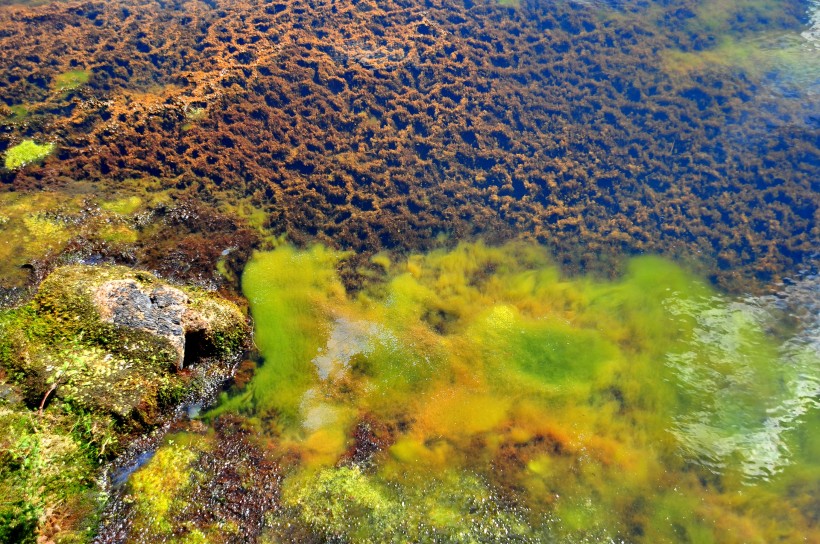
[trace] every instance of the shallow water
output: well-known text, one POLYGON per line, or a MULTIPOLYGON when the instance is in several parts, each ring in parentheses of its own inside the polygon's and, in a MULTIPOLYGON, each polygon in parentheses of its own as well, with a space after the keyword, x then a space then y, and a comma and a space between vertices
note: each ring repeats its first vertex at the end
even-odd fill
MULTIPOLYGON (((820 479, 816 441, 820 379, 816 277, 807 276, 775 296, 739 299, 723 296, 677 265, 651 256, 632 260, 624 277, 613 282, 563 277, 542 248, 520 243, 491 248, 479 243, 391 262, 381 257, 382 273, 354 296, 346 294, 334 270, 344 255, 318 246, 302 251, 286 246, 253 257, 242 280, 255 319, 257 343, 265 361, 245 392, 226 399, 205 417, 210 421, 234 412, 248 418, 265 450, 282 465, 281 507, 269 520, 261 540, 283 538, 282 526, 301 525, 319 538, 355 542, 441 541, 672 542, 758 542, 816 540, 817 489, 820 479), (808 308, 808 319, 796 321, 791 316, 808 308)), ((158 492, 185 501, 185 486, 153 488, 139 483, 153 474, 150 462, 144 477, 137 473, 137 504, 151 504, 158 492)), ((213 438, 193 435, 172 436, 172 442, 186 441, 192 456, 213 438)), ((218 526, 199 527, 208 542, 226 538, 218 526)), ((164 512, 154 523, 173 523, 173 515, 164 512)))
POLYGON ((239 291, 249 300, 261 364, 248 386, 226 393, 214 408, 190 411, 192 422, 127 468, 125 497, 115 496, 116 520, 105 519, 98 541, 275 542, 509 542, 820 542, 820 281, 817 274, 820 160, 820 4, 802 1, 427 1, 231 1, 0 2, 0 151, 7 153, 23 141, 53 144, 49 154, 0 173, 0 305, 13 304, 54 265, 65 262, 120 262, 207 287, 239 291))

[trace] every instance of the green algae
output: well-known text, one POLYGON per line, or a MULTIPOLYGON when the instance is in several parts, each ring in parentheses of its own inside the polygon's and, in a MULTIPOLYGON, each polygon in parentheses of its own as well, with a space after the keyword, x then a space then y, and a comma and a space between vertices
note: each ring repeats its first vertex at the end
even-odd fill
POLYGON ((90 78, 90 73, 85 70, 71 70, 60 74, 55 77, 52 86, 56 91, 65 91, 74 90, 88 83, 90 78))
POLYGON ((185 114, 185 119, 188 121, 180 127, 183 132, 187 132, 196 127, 196 125, 207 117, 207 109, 200 107, 191 107, 186 109, 185 114))
POLYGON ((513 9, 520 9, 521 5, 520 0, 497 0, 497 5, 503 7, 513 9))
POLYGON ((811 347, 774 335, 776 317, 755 303, 723 297, 681 267, 656 257, 633 258, 617 282, 564 277, 542 248, 518 242, 492 248, 479 243, 402 258, 382 256, 377 259, 387 275, 365 284, 353 297, 345 292, 335 270, 347 255, 318 246, 301 251, 286 245, 253 257, 242 279, 255 321, 257 345, 265 360, 245 391, 224 401, 208 418, 235 411, 250 417, 276 455, 289 459, 291 470, 282 484, 283 518, 336 542, 454 541, 522 541, 749 542, 813 535, 810 483, 818 481, 811 430, 818 428, 812 384, 817 382, 818 356, 811 347), (362 428, 383 430, 363 440, 362 428))
POLYGON ((311 379, 312 366, 310 361, 316 350, 316 340, 321 333, 322 317, 319 308, 344 301, 344 287, 335 275, 335 267, 343 255, 316 245, 311 251, 301 253, 290 247, 283 247, 278 251, 259 255, 245 271, 242 283, 261 287, 249 296, 249 301, 256 313, 254 318, 257 323, 255 342, 260 351, 271 356, 268 372, 258 375, 243 396, 232 399, 218 410, 225 411, 242 408, 261 415, 277 413, 286 419, 296 420, 303 390, 298 385, 308 385, 311 379), (270 393, 281 386, 275 394, 270 393))
MULTIPOLYGON (((207 442, 194 436, 183 434, 175 434, 168 438, 165 443, 144 467, 137 471, 129 481, 129 495, 135 511, 132 520, 132 527, 139 532, 148 532, 156 538, 166 538, 172 535, 175 528, 171 520, 176 511, 185 506, 184 493, 192 484, 198 473, 192 468, 199 455, 207 446, 207 442)), ((191 541, 196 541, 194 534, 191 541)))
POLYGON ((118 191, 113 192, 109 198, 100 198, 95 195, 99 188, 93 184, 86 186, 78 183, 71 191, 62 192, 40 191, 35 193, 11 192, 0 194, 0 286, 17 286, 25 284, 30 276, 23 266, 56 256, 63 252, 71 240, 83 239, 99 241, 112 251, 118 248, 126 250, 144 236, 147 228, 142 222, 152 207, 165 204, 169 194, 148 183, 145 189, 137 190, 140 180, 122 182, 118 191))
POLYGON ((291 481, 285 490, 283 501, 285 505, 296 510, 300 519, 312 527, 326 538, 348 542, 446 542, 459 543, 527 540, 530 530, 520 516, 499 506, 497 499, 479 478, 466 474, 450 473, 441 478, 416 483, 412 486, 387 487, 376 478, 363 472, 358 466, 323 469, 317 473, 307 473, 298 481, 291 481))
POLYGON ((815 84, 817 75, 820 71, 820 61, 812 45, 807 43, 796 33, 789 35, 762 33, 756 36, 744 38, 725 36, 713 47, 699 51, 689 51, 669 50, 662 53, 663 65, 670 74, 687 75, 712 69, 725 69, 740 70, 758 79, 777 74, 779 79, 786 83, 793 83, 810 86, 815 84))
POLYGON ((44 159, 52 153, 55 147, 54 143, 38 144, 33 140, 24 140, 24 141, 6 150, 4 166, 8 170, 16 170, 24 167, 27 165, 44 159))
POLYGON ((664 68, 669 74, 689 77, 698 72, 721 70, 740 71, 758 80, 769 81, 776 80, 779 84, 810 89, 816 85, 817 75, 820 71, 820 58, 816 53, 815 44, 805 34, 801 34, 802 26, 797 26, 786 17, 781 3, 768 0, 745 0, 741 2, 718 1, 697 2, 693 5, 692 16, 682 24, 694 35, 709 37, 709 45, 705 47, 692 47, 685 49, 671 49, 661 52, 661 58, 664 68))

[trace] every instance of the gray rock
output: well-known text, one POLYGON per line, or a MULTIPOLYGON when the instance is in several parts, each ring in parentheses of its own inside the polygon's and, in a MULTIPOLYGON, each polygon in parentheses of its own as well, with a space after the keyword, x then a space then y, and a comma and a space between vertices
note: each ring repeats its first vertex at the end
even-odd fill
POLYGON ((143 285, 133 279, 119 279, 108 281, 100 285, 93 294, 93 301, 103 321, 130 328, 143 330, 167 339, 178 352, 178 367, 182 368, 185 355, 186 335, 196 331, 206 335, 211 327, 210 318, 191 307, 191 301, 186 293, 179 289, 163 285, 143 285))

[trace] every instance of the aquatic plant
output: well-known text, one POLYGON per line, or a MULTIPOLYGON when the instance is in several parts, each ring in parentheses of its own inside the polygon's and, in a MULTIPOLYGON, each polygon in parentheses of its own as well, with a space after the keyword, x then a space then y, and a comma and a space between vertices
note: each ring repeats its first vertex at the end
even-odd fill
MULTIPOLYGON (((236 410, 269 427, 287 451, 299 451, 300 464, 284 482, 284 500, 301 522, 332 539, 390 541, 394 534, 453 539, 487 520, 503 534, 565 542, 621 539, 626 533, 645 541, 687 539, 725 541, 728 529, 716 522, 729 512, 744 524, 761 513, 749 503, 735 504, 728 490, 754 480, 757 499, 771 501, 764 479, 789 472, 794 435, 811 406, 794 375, 816 375, 817 356, 803 349, 799 371, 791 354, 787 360, 758 309, 733 303, 678 266, 657 257, 633 258, 622 278, 612 282, 563 277, 543 248, 522 243, 491 247, 478 243, 385 262, 386 279, 364 284, 354 297, 346 295, 334 270, 344 255, 317 246, 301 252, 287 246, 255 256, 242 279, 256 322, 258 344, 266 360, 244 392, 224 402, 208 418, 236 410), (512 497, 519 510, 481 510, 499 494, 512 497), (804 408, 767 424, 765 412, 797 404, 804 408), (707 509, 699 479, 715 477, 724 487, 709 487, 707 509), (709 436, 723 436, 719 452, 703 450, 709 436), (361 414, 379 434, 362 436, 361 414), (755 453, 775 448, 777 456, 755 453), (766 432, 771 423, 781 431, 766 432)), ((766 515, 755 521, 753 532, 766 532, 769 522, 788 530, 766 515)), ((788 521, 806 529, 807 519, 796 513, 788 521)))
POLYGON ((203 445, 203 441, 195 441, 178 434, 168 438, 166 445, 158 450, 146 465, 136 472, 129 481, 129 494, 135 506, 135 514, 131 521, 136 532, 149 532, 155 539, 172 534, 174 527, 171 523, 172 508, 185 507, 185 502, 178 500, 191 484, 195 474, 192 470, 192 465, 197 458, 203 445))
POLYGON ((300 519, 328 538, 352 542, 449 542, 454 543, 493 542, 504 540, 523 542, 530 540, 530 532, 522 518, 500 506, 498 501, 476 477, 465 474, 449 473, 423 483, 387 487, 376 477, 366 474, 357 466, 347 467, 343 466, 304 474, 287 482, 283 499, 284 504, 296 510, 300 519))
MULTIPOLYGON (((621 253, 655 252, 694 257, 725 285, 782 277, 793 264, 811 258, 817 161, 812 96, 818 57, 797 32, 805 26, 805 7, 766 0, 690 2, 685 10, 669 3, 632 11, 619 2, 530 2, 515 10, 490 2, 485 10, 469 10, 470 2, 405 9, 393 0, 385 0, 390 24, 363 13, 321 15, 288 3, 281 13, 267 13, 255 2, 243 2, 221 20, 222 36, 212 51, 190 50, 202 28, 146 3, 131 13, 146 22, 136 27, 110 11, 87 17, 57 5, 53 17, 36 19, 37 32, 10 16, 6 20, 4 69, 25 74, 42 73, 42 64, 73 57, 88 66, 108 66, 94 73, 106 93, 105 108, 74 108, 71 114, 48 117, 68 149, 81 150, 95 140, 95 153, 71 152, 49 165, 53 173, 67 179, 82 171, 96 181, 150 173, 165 182, 196 185, 219 201, 248 199, 265 223, 301 244, 317 239, 368 252, 401 246, 405 251, 427 247, 440 231, 459 237, 483 232, 500 240, 524 233, 560 249, 559 259, 582 269, 608 272, 621 253), (306 62, 326 67, 323 78, 313 78, 296 56, 265 48, 270 28, 301 34, 319 28, 327 50, 304 50, 306 62), (209 130, 199 132, 186 114, 205 106, 209 130), (761 91, 771 74, 792 91, 775 96, 761 91), (424 82, 415 75, 417 65, 436 57, 424 82), (310 104, 292 111, 299 122, 292 126, 288 106, 310 95, 310 104), (682 77, 671 77, 657 66, 665 63, 685 69, 682 77), (766 131, 766 126, 802 126, 808 130, 766 131), (252 89, 234 83, 239 74, 256 82, 252 89), (448 35, 483 36, 453 44, 448 35), (722 55, 730 58, 731 70, 714 64, 722 55), (777 69, 785 61, 804 72, 798 79, 791 68, 777 69), (488 57, 481 42, 500 44, 488 57), (129 61, 127 66, 110 66, 112 56, 129 61), (355 92, 362 100, 342 101, 345 92, 355 92), (358 66, 356 83, 349 81, 350 65, 358 66), (156 123, 159 110, 167 112, 167 122, 156 123), (160 37, 145 29, 169 28, 160 37), (743 52, 749 38, 761 44, 743 52), (178 66, 188 66, 183 84, 178 66), (685 151, 677 135, 687 133, 685 151), (757 165, 732 170, 727 164, 757 165), (382 74, 398 75, 385 85, 382 74), (568 130, 555 130, 559 117, 568 130), (231 107, 209 107, 227 100, 231 107), (781 47, 783 36, 795 45, 781 47), (431 82, 446 82, 431 92, 431 82)), ((30 104, 33 114, 66 110, 65 93, 48 93, 25 77, 9 78, 5 101, 30 104)))
POLYGON ((325 469, 314 475, 310 474, 304 476, 304 483, 284 498, 285 503, 298 509, 303 520, 328 536, 354 541, 363 541, 376 535, 380 535, 387 541, 392 540, 403 527, 403 516, 400 505, 385 489, 381 489, 376 485, 356 467, 342 467, 334 469, 325 469))
POLYGON ((62 91, 74 90, 85 84, 87 84, 90 78, 90 73, 85 70, 72 70, 57 75, 54 79, 52 86, 55 90, 62 91))
POLYGON ((5 168, 8 170, 14 170, 19 169, 29 164, 42 160, 52 153, 55 147, 54 143, 38 144, 33 140, 24 140, 24 141, 6 150, 5 157, 5 168))

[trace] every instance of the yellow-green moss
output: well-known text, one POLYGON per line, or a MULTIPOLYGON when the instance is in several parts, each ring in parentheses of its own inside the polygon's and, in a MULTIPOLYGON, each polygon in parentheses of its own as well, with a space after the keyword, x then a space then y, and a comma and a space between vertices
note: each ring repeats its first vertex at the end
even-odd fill
POLYGON ((113 200, 101 202, 100 207, 105 210, 121 215, 132 215, 141 209, 144 205, 143 199, 135 195, 133 195, 113 200))
POLYGON ((478 478, 453 472, 407 485, 389 487, 379 482, 378 478, 363 473, 358 466, 323 469, 317 473, 307 473, 286 482, 282 503, 298 512, 300 519, 328 538, 353 543, 386 542, 442 542, 461 543, 515 541, 526 541, 531 534, 526 525, 515 513, 502 507, 478 478))
POLYGON ((14 170, 25 167, 28 164, 42 160, 52 153, 55 147, 54 143, 38 144, 33 140, 24 140, 24 141, 6 150, 5 157, 5 168, 8 170, 14 170))
POLYGON ((56 76, 52 85, 54 89, 60 91, 73 90, 78 88, 83 85, 87 84, 90 78, 90 73, 85 70, 70 70, 56 76))
POLYGON ((170 534, 174 528, 169 520, 174 508, 184 506, 184 492, 191 485, 193 476, 192 465, 199 455, 203 445, 202 441, 191 440, 185 435, 173 435, 167 439, 166 445, 160 448, 146 465, 133 474, 129 482, 129 497, 136 507, 132 522, 134 529, 138 532, 148 532, 157 538, 170 534))
POLYGON ((167 194, 150 185, 147 194, 137 189, 139 182, 132 180, 121 183, 117 192, 111 200, 100 200, 95 194, 99 191, 97 184, 78 183, 69 194, 46 191, 30 192, 15 192, 0 194, 0 283, 5 287, 23 285, 29 279, 28 274, 21 266, 56 255, 65 249, 69 241, 78 238, 103 242, 107 248, 114 250, 121 247, 123 252, 138 241, 145 233, 144 229, 137 226, 141 215, 153 206, 166 202, 167 194))
POLYGON ((4 452, 0 457, 0 542, 35 542, 38 527, 44 517, 53 515, 86 519, 73 527, 65 527, 60 536, 64 542, 85 541, 99 504, 94 482, 96 463, 93 447, 89 447, 89 440, 103 439, 99 429, 93 429, 85 415, 68 412, 49 411, 42 416, 35 416, 24 405, 0 401, 0 451, 4 452))

